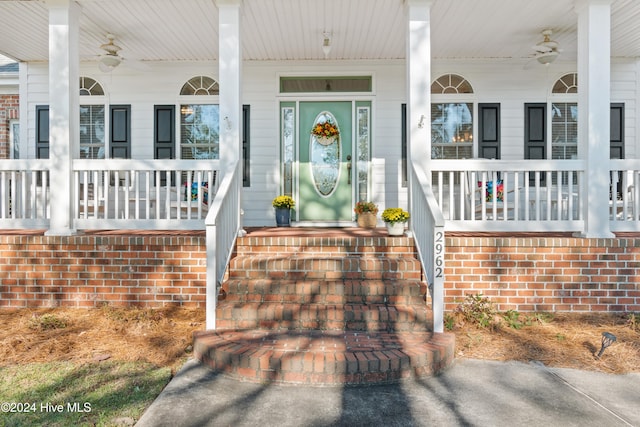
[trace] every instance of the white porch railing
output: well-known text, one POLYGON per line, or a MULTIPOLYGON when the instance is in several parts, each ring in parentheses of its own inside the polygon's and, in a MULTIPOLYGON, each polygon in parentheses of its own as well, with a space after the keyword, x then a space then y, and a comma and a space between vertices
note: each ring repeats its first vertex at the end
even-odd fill
POLYGON ((583 231, 584 224, 582 204, 585 200, 583 186, 585 169, 583 160, 499 160, 470 159, 466 160, 432 160, 432 174, 433 192, 445 218, 447 230, 481 231, 583 231))
POLYGON ((49 224, 50 210, 49 179, 50 160, 44 159, 23 159, 21 160, 0 160, 0 228, 47 228, 49 224))
POLYGON ((210 202, 216 194, 220 164, 219 160, 136 160, 130 159, 86 160, 73 160, 74 226, 79 229, 203 229, 210 202))
POLYGON ((230 170, 224 171, 223 178, 213 201, 205 222, 206 226, 207 267, 206 284, 206 330, 216 329, 216 309, 219 289, 224 277, 227 266, 230 260, 237 236, 241 229, 240 214, 240 204, 242 184, 241 162, 237 162, 230 170))
POLYGON ((611 160, 610 167, 611 184, 609 197, 610 215, 610 227, 611 231, 640 231, 640 159, 627 159, 623 160, 611 160))
POLYGON ((411 228, 421 263, 426 274, 432 301, 433 324, 434 332, 440 333, 444 332, 444 290, 445 220, 430 187, 427 176, 422 168, 416 164, 412 164, 411 171, 412 176, 411 183, 411 228))

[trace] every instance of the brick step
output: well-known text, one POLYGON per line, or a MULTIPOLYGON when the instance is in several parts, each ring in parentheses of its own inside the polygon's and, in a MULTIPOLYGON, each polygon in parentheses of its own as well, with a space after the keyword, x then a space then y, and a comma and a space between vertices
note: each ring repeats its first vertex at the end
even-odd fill
POLYGON ((417 280, 401 280, 397 281, 383 280, 301 280, 271 279, 230 279, 223 284, 223 290, 227 302, 264 302, 333 304, 359 303, 364 304, 425 304, 427 288, 425 283, 417 280))
POLYGON ((216 311, 216 324, 218 329, 259 329, 282 330, 308 330, 312 329, 325 330, 364 331, 405 331, 426 332, 433 329, 432 316, 425 303, 421 305, 351 304, 344 304, 332 305, 310 303, 306 304, 294 303, 231 303, 227 301, 221 301, 216 311))
POLYGON ((277 236, 275 232, 273 236, 262 236, 256 237, 249 235, 237 239, 235 251, 237 255, 262 254, 269 254, 273 256, 283 256, 295 254, 321 254, 327 256, 341 256, 345 255, 356 256, 416 256, 417 252, 412 238, 406 237, 399 237, 377 236, 372 237, 356 236, 323 236, 319 235, 311 236, 277 236))
POLYGON ((428 332, 370 332, 319 331, 218 330, 199 332, 194 335, 194 356, 215 371, 241 380, 259 383, 322 385, 361 385, 397 382, 402 379, 435 375, 449 366, 453 360, 455 339, 453 334, 436 334, 428 332))
POLYGON ((284 256, 255 254, 253 255, 239 255, 232 259, 229 268, 229 277, 253 279, 262 278, 283 279, 349 279, 408 280, 420 280, 422 276, 420 262, 413 256, 384 257, 341 255, 343 256, 301 255, 292 255, 284 256))

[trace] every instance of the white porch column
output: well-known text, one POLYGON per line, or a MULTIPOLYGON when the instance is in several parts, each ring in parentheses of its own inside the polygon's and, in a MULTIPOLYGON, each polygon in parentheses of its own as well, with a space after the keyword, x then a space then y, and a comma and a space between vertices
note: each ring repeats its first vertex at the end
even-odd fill
MULTIPOLYGON (((431 181, 431 59, 431 13, 432 0, 407 0, 408 15, 407 40, 407 118, 408 152, 409 200, 410 211, 414 212, 417 208, 414 203, 414 192, 423 190, 412 180, 414 175, 411 169, 414 163, 424 168, 428 180, 431 181)), ((444 333, 444 278, 433 277, 432 289, 433 330, 437 333, 444 333)))
POLYGON ((575 8, 578 15, 578 77, 579 81, 578 100, 578 156, 586 160, 586 170, 584 186, 586 197, 584 204, 585 228, 582 237, 613 237, 609 225, 609 192, 610 178, 609 174, 610 144, 610 64, 611 22, 611 0, 576 0, 575 8))
MULTIPOLYGON (((239 161, 241 154, 241 78, 242 64, 240 30, 240 6, 241 0, 215 0, 219 14, 219 76, 220 94, 219 98, 220 114, 220 131, 219 154, 224 174, 231 173, 230 168, 239 161)), ((216 245, 217 223, 210 227, 208 223, 206 228, 207 258, 206 301, 205 309, 206 313, 206 330, 216 329, 216 312, 218 291, 217 280, 219 266, 216 260, 216 245)), ((240 224, 241 195, 234 209, 240 224)), ((234 171, 239 172, 239 163, 234 171)))
POLYGON ((240 130, 241 126, 241 111, 240 88, 242 65, 240 31, 240 0, 216 0, 219 13, 219 73, 220 95, 219 99, 220 107, 220 157, 223 165, 230 165, 240 158, 241 148, 240 130))
POLYGON ((72 160, 78 149, 79 123, 79 24, 80 8, 73 0, 47 0, 49 11, 49 88, 50 158, 52 162, 50 173, 50 194, 51 206, 49 235, 67 235, 74 234, 72 215, 72 160))
POLYGON ((408 12, 407 56, 407 126, 409 163, 414 160, 428 169, 431 158, 431 95, 430 91, 431 79, 431 42, 430 11, 433 0, 407 0, 408 12))

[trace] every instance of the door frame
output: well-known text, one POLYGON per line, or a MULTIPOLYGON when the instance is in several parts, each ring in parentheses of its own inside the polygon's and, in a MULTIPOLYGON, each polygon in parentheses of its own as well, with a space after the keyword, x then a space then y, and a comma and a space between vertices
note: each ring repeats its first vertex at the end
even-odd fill
POLYGON ((374 98, 370 96, 302 96, 298 95, 294 97, 286 96, 277 97, 277 111, 279 127, 279 182, 279 194, 285 194, 286 177, 284 157, 285 152, 283 133, 283 108, 294 106, 294 127, 293 131, 294 139, 293 148, 294 152, 291 168, 291 194, 297 204, 300 200, 300 155, 299 151, 300 119, 300 103, 309 102, 351 102, 351 119, 352 123, 351 140, 352 175, 351 186, 352 216, 350 221, 299 221, 295 207, 292 213, 292 226, 307 227, 339 227, 352 226, 356 224, 353 209, 358 199, 358 191, 359 185, 357 177, 358 170, 356 166, 357 152, 357 119, 358 103, 369 103, 369 159, 367 169, 367 186, 366 190, 368 195, 372 195, 372 155, 374 138, 372 134, 373 124, 374 98))

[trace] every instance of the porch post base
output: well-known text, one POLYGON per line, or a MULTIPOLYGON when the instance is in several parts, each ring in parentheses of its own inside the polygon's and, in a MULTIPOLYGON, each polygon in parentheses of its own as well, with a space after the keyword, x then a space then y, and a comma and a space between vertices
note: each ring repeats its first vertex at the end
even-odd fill
POLYGON ((578 232, 573 234, 574 237, 581 238, 615 238, 615 234, 611 232, 593 232, 585 231, 583 232, 578 232))
POLYGON ((47 236, 74 236, 80 234, 77 229, 64 229, 60 230, 49 230, 45 231, 44 235, 47 236))

